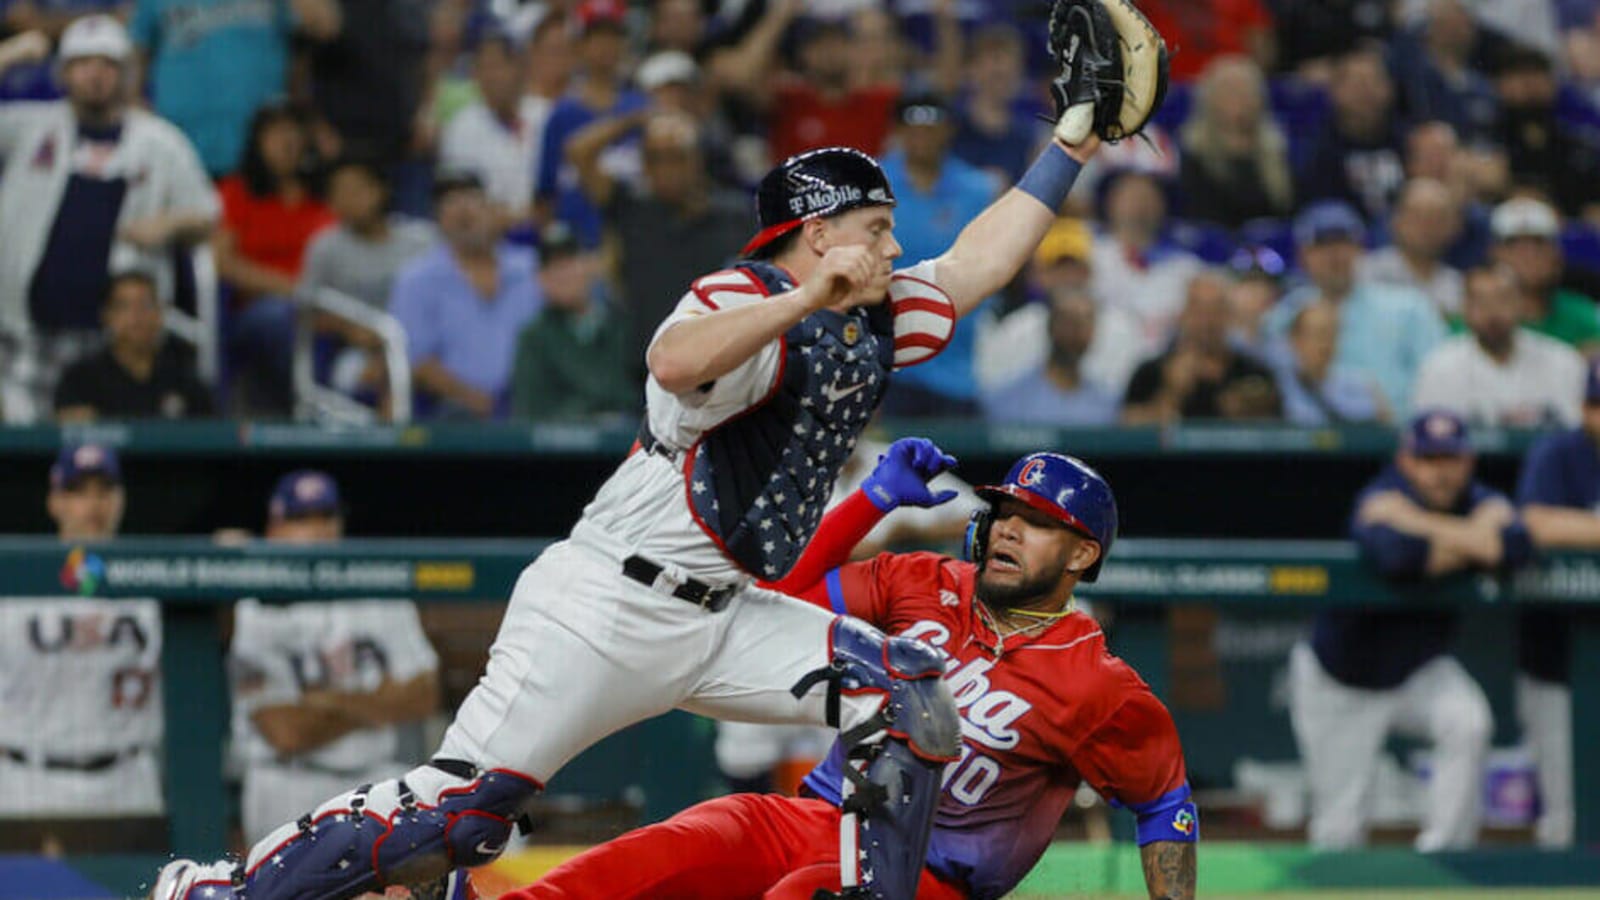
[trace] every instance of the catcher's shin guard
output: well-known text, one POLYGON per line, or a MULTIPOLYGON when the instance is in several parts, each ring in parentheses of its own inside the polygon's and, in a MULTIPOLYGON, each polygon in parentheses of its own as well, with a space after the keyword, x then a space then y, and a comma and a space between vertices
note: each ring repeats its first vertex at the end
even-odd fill
POLYGON ((960 744, 959 716, 944 680, 944 655, 929 645, 907 638, 888 638, 860 621, 841 617, 833 624, 831 665, 806 675, 793 689, 800 697, 820 681, 828 683, 827 714, 829 725, 839 726, 840 694, 882 694, 885 701, 874 715, 842 732, 840 740, 847 757, 844 814, 841 824, 841 879, 845 896, 887 900, 912 900, 924 865, 945 764, 957 758, 960 744))
POLYGON ((240 894, 248 900, 341 900, 394 885, 426 883, 444 877, 450 870, 487 864, 502 852, 516 819, 541 786, 530 777, 504 770, 478 771, 458 761, 439 761, 411 771, 401 778, 361 787, 327 802, 297 822, 285 825, 254 847, 235 880, 240 894))

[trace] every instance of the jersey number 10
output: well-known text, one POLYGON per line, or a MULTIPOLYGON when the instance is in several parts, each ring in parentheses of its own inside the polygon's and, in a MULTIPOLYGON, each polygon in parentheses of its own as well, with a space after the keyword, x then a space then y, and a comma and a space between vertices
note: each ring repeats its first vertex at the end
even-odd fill
POLYGON ((946 765, 942 779, 942 786, 951 796, 964 805, 971 806, 979 804, 997 781, 1001 772, 999 763, 989 757, 975 753, 970 745, 962 744, 959 759, 946 765))

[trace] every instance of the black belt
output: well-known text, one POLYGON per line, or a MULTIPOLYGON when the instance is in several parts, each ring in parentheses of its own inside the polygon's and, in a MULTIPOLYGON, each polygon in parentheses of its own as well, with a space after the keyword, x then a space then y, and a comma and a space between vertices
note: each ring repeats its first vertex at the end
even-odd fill
MULTIPOLYGON (((690 578, 682 582, 671 592, 671 596, 684 600, 712 612, 722 612, 739 589, 739 585, 730 585, 714 588, 696 579, 690 578)), ((658 578, 664 570, 662 566, 640 556, 634 555, 624 560, 622 570, 625 576, 647 586, 654 588, 658 578)))
POLYGON ((99 772, 111 768, 124 758, 131 757, 141 752, 141 748, 133 748, 123 751, 84 757, 71 758, 46 756, 40 757, 31 756, 22 750, 14 747, 0 747, 0 755, 20 764, 35 764, 47 769, 89 772, 99 772))
POLYGON ((641 421, 636 437, 641 450, 647 454, 660 456, 672 462, 677 462, 678 452, 660 442, 651 431, 647 421, 641 421))

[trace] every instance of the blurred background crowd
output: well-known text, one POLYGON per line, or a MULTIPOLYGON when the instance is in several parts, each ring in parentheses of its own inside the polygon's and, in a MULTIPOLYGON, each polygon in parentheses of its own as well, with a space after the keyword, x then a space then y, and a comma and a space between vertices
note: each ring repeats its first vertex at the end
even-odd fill
MULTIPOLYGON (((881 157, 899 199, 898 232, 908 263, 940 253, 972 215, 1015 180, 1049 133, 1043 4, 987 0, 550 0, 0 0, 0 310, 0 409, 6 422, 221 415, 567 419, 636 414, 647 338, 692 278, 732 261, 755 225, 748 189, 774 161, 813 146, 844 143, 881 157)), ((1026 273, 960 327, 949 351, 900 377, 885 413, 1083 426, 1214 418, 1321 424, 1402 420, 1411 409, 1447 405, 1489 425, 1575 424, 1583 391, 1583 356, 1600 346, 1600 3, 1595 0, 1141 0, 1173 49, 1174 85, 1148 137, 1108 147, 1089 169, 1026 273)))

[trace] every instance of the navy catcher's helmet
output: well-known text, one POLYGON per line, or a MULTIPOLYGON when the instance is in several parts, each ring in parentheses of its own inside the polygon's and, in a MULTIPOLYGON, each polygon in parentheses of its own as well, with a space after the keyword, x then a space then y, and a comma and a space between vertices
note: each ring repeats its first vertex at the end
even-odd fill
POLYGON ((1118 512, 1110 486, 1100 474, 1077 458, 1063 454, 1040 452, 1023 457, 1014 464, 1002 484, 977 487, 975 492, 989 503, 988 507, 974 513, 967 529, 966 558, 982 566, 994 517, 995 506, 1001 498, 1014 498, 1100 544, 1100 557, 1081 575, 1084 582, 1094 582, 1114 542, 1118 526, 1118 512))
POLYGON ((747 256, 811 219, 836 215, 860 207, 894 205, 895 199, 886 175, 874 159, 861 151, 843 147, 828 147, 803 152, 787 159, 764 176, 757 189, 756 202, 759 231, 744 247, 742 253, 747 256))

